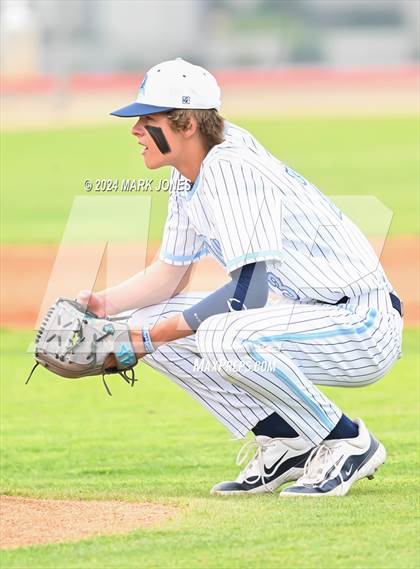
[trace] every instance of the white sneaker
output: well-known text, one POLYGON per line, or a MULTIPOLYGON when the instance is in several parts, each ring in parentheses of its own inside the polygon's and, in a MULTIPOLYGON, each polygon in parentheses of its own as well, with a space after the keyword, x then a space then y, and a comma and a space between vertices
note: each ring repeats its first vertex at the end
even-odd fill
POLYGON ((280 496, 284 497, 295 496, 345 496, 353 483, 365 477, 372 479, 377 469, 385 462, 386 454, 385 447, 370 434, 362 420, 354 419, 359 428, 359 433, 357 437, 348 439, 326 440, 312 451, 305 465, 303 474, 296 483, 282 491, 280 496))
POLYGON ((303 473, 303 467, 313 447, 308 445, 308 442, 299 437, 293 438, 272 438, 265 436, 256 436, 254 440, 247 442, 239 451, 236 462, 239 467, 248 459, 250 449, 256 448, 256 451, 249 462, 235 480, 222 482, 214 486, 209 492, 213 495, 237 495, 237 494, 274 492, 279 486, 289 481, 297 480, 303 473))

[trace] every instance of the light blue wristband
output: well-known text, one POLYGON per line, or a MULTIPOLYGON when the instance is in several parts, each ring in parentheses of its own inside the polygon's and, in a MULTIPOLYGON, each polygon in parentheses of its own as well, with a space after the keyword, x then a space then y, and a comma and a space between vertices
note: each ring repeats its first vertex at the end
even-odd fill
POLYGON ((144 348, 147 354, 148 353, 152 353, 156 350, 155 349, 151 340, 150 329, 147 325, 143 325, 141 329, 144 348))

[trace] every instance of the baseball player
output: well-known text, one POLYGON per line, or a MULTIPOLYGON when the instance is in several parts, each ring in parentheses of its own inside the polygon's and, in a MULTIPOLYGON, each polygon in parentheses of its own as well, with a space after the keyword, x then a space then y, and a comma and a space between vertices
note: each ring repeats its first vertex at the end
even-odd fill
MULTIPOLYGON (((295 483, 280 492, 281 497, 345 495, 355 481, 372 476, 385 460, 386 449, 368 430, 361 418, 352 420, 316 386, 355 387, 369 385, 381 378, 401 355, 402 305, 364 235, 338 208, 309 181, 270 154, 250 133, 224 120, 219 114, 220 90, 214 77, 203 68, 179 59, 158 64, 149 70, 142 81, 136 101, 112 113, 118 117, 136 117, 132 132, 140 146, 145 165, 151 169, 171 165, 169 208, 159 260, 127 281, 97 293, 80 291, 78 301, 100 316, 134 311, 130 323, 132 349, 135 355, 176 382, 209 411, 239 439, 251 432, 255 435, 239 453, 237 462, 244 467, 235 480, 218 483, 211 489, 211 494, 271 493, 289 480, 295 483), (214 292, 183 294, 194 264, 207 255, 213 256, 225 269, 231 281, 214 292), (253 449, 252 458, 247 462, 247 451, 253 449)), ((115 353, 117 365, 128 355, 115 353)))

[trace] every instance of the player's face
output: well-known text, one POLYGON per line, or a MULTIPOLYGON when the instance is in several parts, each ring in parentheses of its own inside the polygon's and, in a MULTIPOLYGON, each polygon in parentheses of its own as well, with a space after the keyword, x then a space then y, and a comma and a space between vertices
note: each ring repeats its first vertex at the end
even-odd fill
POLYGON ((147 168, 154 169, 167 165, 174 165, 174 159, 181 151, 182 142, 183 136, 172 130, 164 114, 154 114, 140 117, 132 129, 132 133, 137 139, 138 143, 143 147, 141 153, 147 168), (158 136, 153 137, 147 127, 151 127, 158 136), (164 138, 163 143, 159 143, 159 139, 162 140, 162 134, 164 138), (161 132, 159 137, 159 131, 155 129, 160 129, 161 132))

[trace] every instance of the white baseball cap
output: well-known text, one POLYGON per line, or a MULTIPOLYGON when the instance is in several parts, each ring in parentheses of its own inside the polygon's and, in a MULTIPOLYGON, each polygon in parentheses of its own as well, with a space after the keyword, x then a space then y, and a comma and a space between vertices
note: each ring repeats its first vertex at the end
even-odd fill
POLYGON ((134 117, 168 111, 175 109, 220 109, 220 89, 215 78, 205 69, 187 62, 181 58, 177 59, 163 62, 151 68, 144 77, 140 86, 136 101, 111 113, 113 115, 121 117, 134 117))

